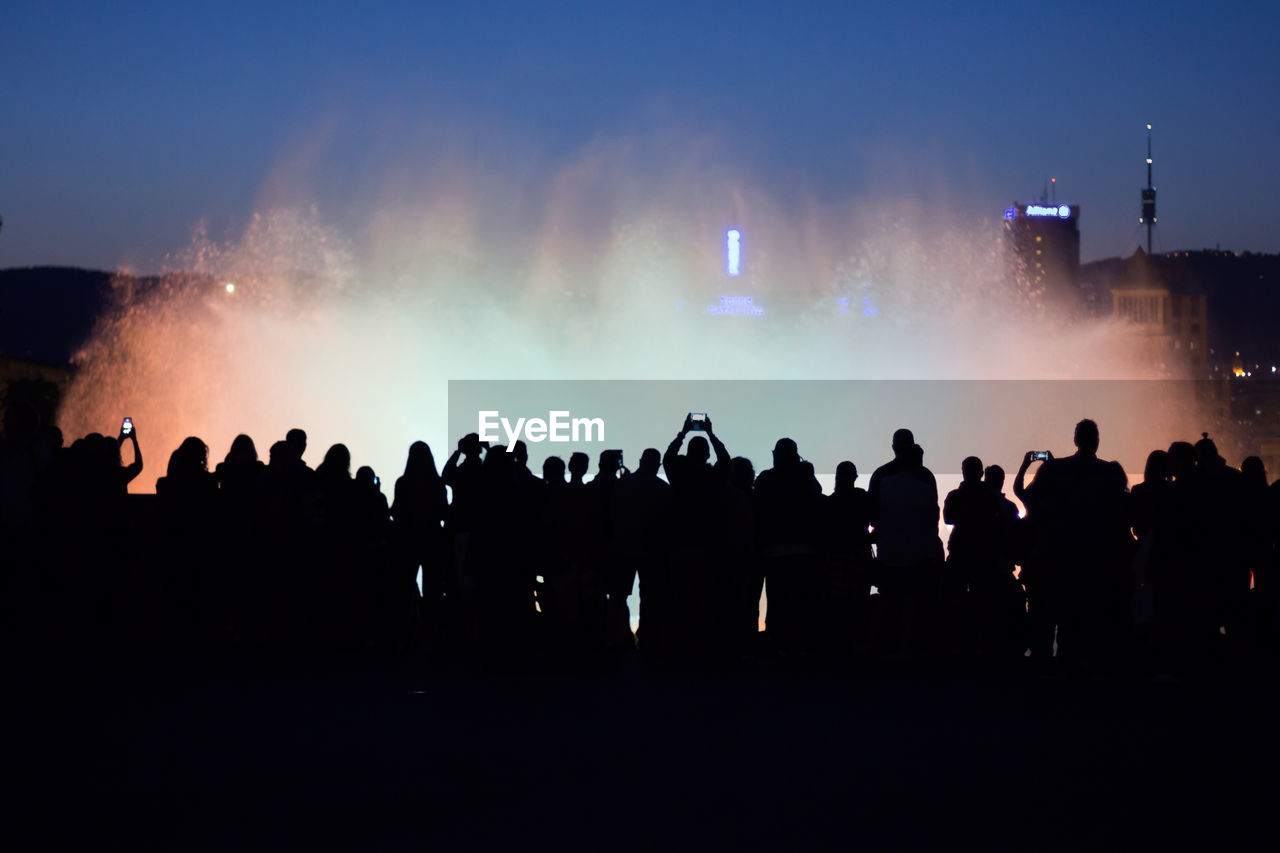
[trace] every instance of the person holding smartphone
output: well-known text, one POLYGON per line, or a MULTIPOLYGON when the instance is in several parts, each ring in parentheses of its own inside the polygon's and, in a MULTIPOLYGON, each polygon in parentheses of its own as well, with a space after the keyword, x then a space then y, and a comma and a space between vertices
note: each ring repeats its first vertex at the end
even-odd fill
POLYGON ((137 436, 137 432, 131 417, 124 417, 122 423, 121 430, 117 439, 117 449, 127 441, 131 442, 133 451, 133 460, 130 465, 124 466, 118 452, 116 457, 120 464, 120 479, 119 488, 122 493, 127 492, 128 485, 143 471, 143 461, 137 436))

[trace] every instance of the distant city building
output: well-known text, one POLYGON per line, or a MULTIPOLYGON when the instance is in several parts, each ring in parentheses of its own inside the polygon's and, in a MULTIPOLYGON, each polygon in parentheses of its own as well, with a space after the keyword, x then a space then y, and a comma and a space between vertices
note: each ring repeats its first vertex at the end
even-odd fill
MULTIPOLYGON (((1280 336, 1275 335, 1275 318, 1280 316, 1280 255, 1212 249, 1193 251, 1174 251, 1148 256, 1142 251, 1139 271, 1133 258, 1109 258, 1081 265, 1081 290, 1097 295, 1098 315, 1117 315, 1114 290, 1131 291, 1141 283, 1166 289, 1172 294, 1199 294, 1204 296, 1203 322, 1195 323, 1205 338, 1207 373, 1232 373, 1236 361, 1269 374, 1271 366, 1280 365, 1280 336)), ((1186 340, 1191 336, 1189 315, 1183 312, 1176 318, 1183 324, 1186 340)), ((1130 306, 1137 312, 1142 308, 1126 302, 1125 317, 1130 306)), ((1127 291, 1125 298, 1136 298, 1138 294, 1127 291)))
POLYGON ((1027 204, 1016 203, 1004 211, 1004 225, 1007 242, 1015 261, 1015 274, 1028 291, 1040 297, 1046 297, 1059 306, 1078 306, 1080 302, 1078 286, 1080 266, 1079 206, 1043 201, 1039 203, 1027 204))
POLYGON ((1111 288, 1113 317, 1127 323, 1135 335, 1144 337, 1151 362, 1167 375, 1194 378, 1207 378, 1208 332, 1207 297, 1183 276, 1169 275, 1170 269, 1159 269, 1152 264, 1144 251, 1139 247, 1125 265, 1123 273, 1111 288))

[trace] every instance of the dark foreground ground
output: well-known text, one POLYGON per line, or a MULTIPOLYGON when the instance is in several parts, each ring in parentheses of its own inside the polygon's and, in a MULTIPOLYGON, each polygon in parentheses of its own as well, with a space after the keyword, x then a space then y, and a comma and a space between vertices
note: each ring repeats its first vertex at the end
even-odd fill
POLYGON ((200 668, 154 663, 104 674, 20 675, 9 678, 5 730, 9 849, 205 849, 619 849, 996 849, 1190 848, 1230 850, 1276 843, 1278 690, 1251 680, 1188 685, 1071 683, 1022 673, 769 665, 716 674, 654 672, 633 664, 606 675, 490 676, 443 671, 395 676, 356 670, 200 668))

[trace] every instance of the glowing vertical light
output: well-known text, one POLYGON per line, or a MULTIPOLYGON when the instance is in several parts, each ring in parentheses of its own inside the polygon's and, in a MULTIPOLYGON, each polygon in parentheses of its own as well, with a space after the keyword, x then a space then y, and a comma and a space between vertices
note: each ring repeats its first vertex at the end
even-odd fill
POLYGON ((736 228, 731 228, 726 233, 726 272, 731 277, 736 277, 740 274, 741 254, 741 231, 736 228))

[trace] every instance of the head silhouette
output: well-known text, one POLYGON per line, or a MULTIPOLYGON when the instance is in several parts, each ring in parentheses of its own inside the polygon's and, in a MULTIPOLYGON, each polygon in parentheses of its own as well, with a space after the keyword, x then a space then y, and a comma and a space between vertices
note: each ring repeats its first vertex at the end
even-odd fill
POLYGON ((797 443, 792 439, 784 437, 777 441, 772 452, 774 467, 785 467, 797 464, 800 460, 797 443))
POLYGON ((1090 457, 1096 456, 1100 442, 1100 436, 1097 424, 1092 419, 1083 419, 1075 426, 1074 443, 1081 455, 1090 457))
POLYGON ((565 477, 566 469, 564 460, 557 456, 549 456, 544 461, 542 468, 542 478, 545 483, 556 485, 563 485, 565 482, 565 477))
POLYGON ((169 461, 166 474, 171 478, 196 475, 207 472, 207 445, 200 439, 196 437, 187 437, 171 455, 169 461))
POLYGON ((517 440, 512 446, 512 451, 513 461, 516 468, 522 469, 527 467, 529 455, 526 443, 522 440, 517 440))
POLYGON ((852 461, 845 460, 838 463, 835 473, 835 492, 841 494, 854 489, 858 474, 856 466, 852 461))
POLYGON ((256 462, 258 458, 256 447, 251 437, 245 434, 240 434, 233 440, 225 460, 237 462, 248 463, 256 462))
POLYGON ((962 462, 961 468, 962 478, 965 483, 977 483, 981 481, 984 471, 983 464, 980 458, 973 456, 965 458, 962 462))
POLYGON ((658 472, 661 462, 661 455, 658 449, 654 448, 646 448, 641 455, 638 466, 638 473, 648 476, 656 476, 658 472))
POLYGON ((478 433, 468 433, 459 440, 458 449, 468 457, 475 457, 479 456, 483 448, 478 433))
POLYGON ((744 491, 751 491, 755 481, 755 467, 749 458, 740 456, 732 458, 731 478, 734 485, 744 491))
POLYGON ((187 462, 194 470, 207 471, 208 467, 208 448, 204 441, 196 437, 192 436, 185 439, 181 444, 179 449, 183 454, 187 462))
POLYGON ((1243 460, 1240 468, 1244 485, 1252 489, 1265 489, 1267 485, 1267 474, 1263 460, 1257 456, 1250 456, 1243 460))
POLYGON ((486 453, 484 458, 483 467, 486 476, 493 478, 499 482, 503 482, 510 474, 514 466, 514 460, 511 453, 506 452, 506 446, 500 445, 495 445, 490 449, 494 452, 486 453))
POLYGON ((1171 444, 1167 452, 1168 472, 1174 483, 1180 483, 1188 481, 1191 477, 1195 467, 1196 459, 1196 452, 1194 447, 1190 442, 1178 441, 1171 444))
POLYGON ((574 479, 579 480, 587 473, 589 466, 589 458, 586 453, 580 452, 572 453, 568 463, 568 470, 570 474, 574 479))
POLYGON ((374 470, 369 466, 362 466, 356 471, 355 482, 359 488, 377 491, 378 487, 375 482, 376 476, 374 470))
POLYGON ((710 446, 706 438, 700 436, 696 436, 689 441, 688 446, 687 455, 689 459, 699 463, 707 463, 710 457, 710 446))
POLYGON ((292 450, 298 460, 302 460, 306 450, 307 444, 307 434, 302 428, 292 428, 286 434, 285 441, 292 450))
POLYGON ((987 467, 984 473, 983 481, 997 493, 1001 493, 1003 489, 1006 477, 1006 473, 1002 466, 994 464, 987 467))
POLYGON ((1167 451, 1158 449, 1152 451, 1147 458, 1144 469, 1144 482, 1151 483, 1166 481, 1169 476, 1169 463, 1167 451))
POLYGON ((915 441, 912 431, 910 429, 902 428, 894 432, 891 446, 896 458, 903 459, 911 459, 915 441))
POLYGON ((338 443, 331 446, 326 453, 322 462, 317 470, 329 477, 349 479, 351 459, 349 450, 344 444, 338 443))
POLYGON ((428 444, 422 441, 415 441, 410 446, 404 472, 404 476, 410 479, 434 479, 439 477, 432 452, 428 444))
POLYGON ((286 467, 296 461, 296 454, 294 449, 287 441, 281 440, 272 444, 269 449, 269 467, 276 469, 286 467))
POLYGON ((1208 435, 1208 433, 1202 433, 1202 438, 1196 442, 1194 446, 1197 456, 1198 464, 1207 467, 1211 467, 1217 465, 1221 460, 1215 443, 1208 435))
POLYGON ((119 445, 116 441, 108 439, 103 435, 98 433, 90 433, 84 437, 84 454, 89 465, 98 470, 121 467, 121 461, 119 445))

